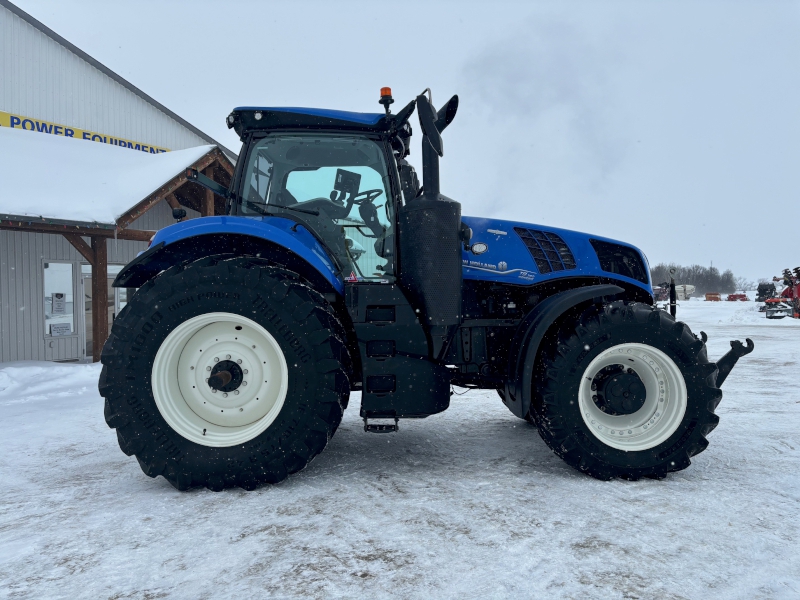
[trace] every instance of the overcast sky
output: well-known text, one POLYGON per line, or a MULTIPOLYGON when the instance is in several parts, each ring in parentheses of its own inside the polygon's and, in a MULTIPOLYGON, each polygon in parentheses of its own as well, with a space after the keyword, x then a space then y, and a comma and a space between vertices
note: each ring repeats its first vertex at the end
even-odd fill
MULTIPOLYGON (((514 219, 590 232, 630 242, 642 248, 652 263, 710 264, 753 279, 778 275, 783 268, 800 266, 800 2, 644 2, 354 2, 209 2, 197 1, 65 2, 14 0, 24 10, 225 145, 238 151, 239 141, 223 122, 233 106, 309 106, 376 112, 380 86, 391 86, 399 107, 430 86, 437 107, 457 92, 461 101, 458 117, 445 133, 442 192, 462 203, 465 214, 514 219)), ((418 138, 411 159, 419 163, 418 138)))

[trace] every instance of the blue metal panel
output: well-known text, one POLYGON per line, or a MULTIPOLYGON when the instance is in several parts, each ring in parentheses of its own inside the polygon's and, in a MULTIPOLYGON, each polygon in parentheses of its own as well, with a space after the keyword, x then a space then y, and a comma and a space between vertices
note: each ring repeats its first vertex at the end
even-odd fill
POLYGON ((483 241, 489 248, 484 254, 475 255, 471 252, 463 251, 462 255, 464 279, 492 281, 523 285, 529 285, 555 279, 586 276, 613 278, 633 284, 652 294, 651 285, 625 276, 606 272, 602 270, 596 253, 590 243, 590 239, 609 242, 633 248, 641 255, 647 267, 647 262, 640 250, 629 244, 606 238, 574 231, 527 223, 465 216, 462 221, 473 229, 472 245, 483 241), (555 233, 563 239, 573 253, 576 265, 574 269, 556 271, 544 274, 540 273, 530 253, 521 239, 514 231, 515 227, 555 233))
POLYGON ((214 234, 245 235, 263 239, 279 245, 296 254, 307 262, 321 274, 340 293, 344 294, 344 283, 336 274, 335 264, 323 247, 306 228, 289 219, 274 217, 252 218, 224 216, 193 219, 172 225, 157 232, 151 244, 153 247, 163 241, 167 245, 192 237, 214 234), (297 224, 296 230, 289 230, 297 224))
POLYGON ((375 125, 379 121, 386 116, 380 113, 362 113, 325 109, 297 107, 237 107, 233 111, 256 111, 254 110, 281 112, 301 114, 326 118, 348 121, 365 125, 375 125))

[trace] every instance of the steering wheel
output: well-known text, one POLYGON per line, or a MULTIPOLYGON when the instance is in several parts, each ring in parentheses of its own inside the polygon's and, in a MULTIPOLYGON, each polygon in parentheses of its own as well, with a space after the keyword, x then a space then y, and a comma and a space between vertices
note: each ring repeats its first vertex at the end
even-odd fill
POLYGON ((353 196, 351 200, 355 205, 361 205, 367 203, 371 204, 376 198, 383 194, 383 190, 379 189, 373 189, 360 192, 353 196))

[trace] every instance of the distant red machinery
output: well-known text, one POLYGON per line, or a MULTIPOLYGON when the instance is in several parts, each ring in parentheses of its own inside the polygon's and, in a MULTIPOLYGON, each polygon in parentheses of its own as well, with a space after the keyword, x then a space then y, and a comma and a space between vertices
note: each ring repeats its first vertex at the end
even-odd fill
POLYGON ((727 299, 727 301, 749 301, 749 299, 746 294, 747 293, 736 293, 732 294, 728 294, 727 299))
POLYGON ((800 266, 792 271, 785 269, 781 278, 774 277, 773 282, 781 282, 786 286, 777 297, 766 299, 766 317, 769 319, 779 319, 788 316, 794 318, 800 319, 800 266))

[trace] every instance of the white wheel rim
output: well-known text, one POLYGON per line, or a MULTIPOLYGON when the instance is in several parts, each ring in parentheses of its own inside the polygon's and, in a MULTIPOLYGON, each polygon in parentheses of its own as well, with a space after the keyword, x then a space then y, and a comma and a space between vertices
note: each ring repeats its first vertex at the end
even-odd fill
POLYGON ((209 447, 226 447, 247 442, 264 432, 275 420, 283 407, 288 387, 288 367, 283 353, 277 341, 266 329, 251 320, 236 314, 219 312, 200 315, 184 322, 168 335, 157 352, 152 368, 152 388, 155 401, 162 416, 174 431, 190 441, 209 447), (231 361, 241 382, 235 390, 215 392, 206 381, 219 361, 231 361))
POLYGON ((585 370, 579 388, 579 406, 584 422, 593 435, 607 446, 626 451, 642 451, 658 446, 676 432, 686 412, 688 395, 685 381, 678 365, 662 351, 648 345, 636 343, 626 343, 615 346, 596 357, 585 370), (593 399, 596 392, 591 389, 592 382, 601 370, 611 365, 621 365, 634 371, 644 385, 646 392, 646 398, 643 405, 637 411, 627 415, 612 415, 600 409, 593 399))

